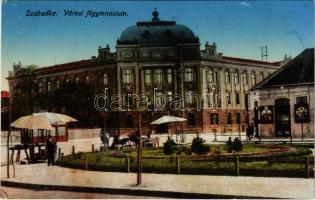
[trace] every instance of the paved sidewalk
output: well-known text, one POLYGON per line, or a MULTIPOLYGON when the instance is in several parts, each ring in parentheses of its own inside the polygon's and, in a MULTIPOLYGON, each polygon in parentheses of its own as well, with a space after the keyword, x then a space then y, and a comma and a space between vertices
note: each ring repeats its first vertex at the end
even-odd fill
POLYGON ((188 198, 283 198, 314 198, 314 179, 292 178, 278 178, 221 176, 191 175, 159 174, 143 174, 143 182, 140 186, 136 186, 136 173, 130 173, 101 172, 93 171, 81 170, 59 167, 60 166, 47 167, 47 163, 22 165, 16 165, 16 178, 6 179, 6 167, 1 167, 1 181, 3 185, 16 187, 63 190, 122 194, 137 195, 188 198))

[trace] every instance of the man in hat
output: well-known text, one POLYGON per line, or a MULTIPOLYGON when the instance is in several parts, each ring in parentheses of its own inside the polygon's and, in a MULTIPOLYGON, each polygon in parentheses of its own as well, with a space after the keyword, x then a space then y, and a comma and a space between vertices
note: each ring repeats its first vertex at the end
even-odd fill
POLYGON ((53 140, 51 135, 49 133, 46 143, 46 148, 48 156, 48 166, 53 165, 55 164, 55 160, 56 144, 54 140, 53 140))

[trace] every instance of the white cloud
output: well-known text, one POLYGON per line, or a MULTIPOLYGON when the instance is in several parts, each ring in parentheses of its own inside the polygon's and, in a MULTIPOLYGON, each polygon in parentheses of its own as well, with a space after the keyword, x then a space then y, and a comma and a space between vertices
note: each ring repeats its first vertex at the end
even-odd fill
POLYGON ((244 2, 240 2, 240 5, 246 7, 250 7, 251 6, 250 3, 244 2))

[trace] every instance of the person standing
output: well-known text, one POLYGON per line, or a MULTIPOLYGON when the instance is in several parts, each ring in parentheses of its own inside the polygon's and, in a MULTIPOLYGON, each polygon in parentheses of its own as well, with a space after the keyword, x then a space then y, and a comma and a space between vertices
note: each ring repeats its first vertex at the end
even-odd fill
POLYGON ((55 157, 56 147, 57 147, 55 142, 50 134, 49 133, 46 143, 46 148, 48 156, 48 166, 56 164, 55 163, 55 157))
POLYGON ((105 131, 104 138, 104 145, 107 147, 105 148, 109 148, 109 141, 110 137, 109 132, 105 131))
POLYGON ((255 128, 254 123, 251 123, 250 136, 252 139, 254 136, 255 128))

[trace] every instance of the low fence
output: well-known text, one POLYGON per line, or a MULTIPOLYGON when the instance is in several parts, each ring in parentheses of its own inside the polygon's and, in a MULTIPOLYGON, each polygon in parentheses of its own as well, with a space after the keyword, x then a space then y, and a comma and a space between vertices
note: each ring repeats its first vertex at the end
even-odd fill
MULTIPOLYGON (((267 159, 239 157, 237 156, 228 158, 204 156, 200 157, 194 156, 181 156, 165 157, 142 157, 142 172, 151 173, 164 173, 187 174, 212 175, 250 176, 275 177, 306 177, 304 178, 314 177, 314 157, 308 157, 292 159, 285 158, 277 159, 267 159)), ((74 168, 102 171, 131 172, 136 172, 137 170, 136 158, 132 156, 114 157, 100 157, 87 153, 81 153, 73 155, 71 162, 61 155, 58 163, 62 166, 74 168), (103 159, 108 159, 105 163, 103 159)))

